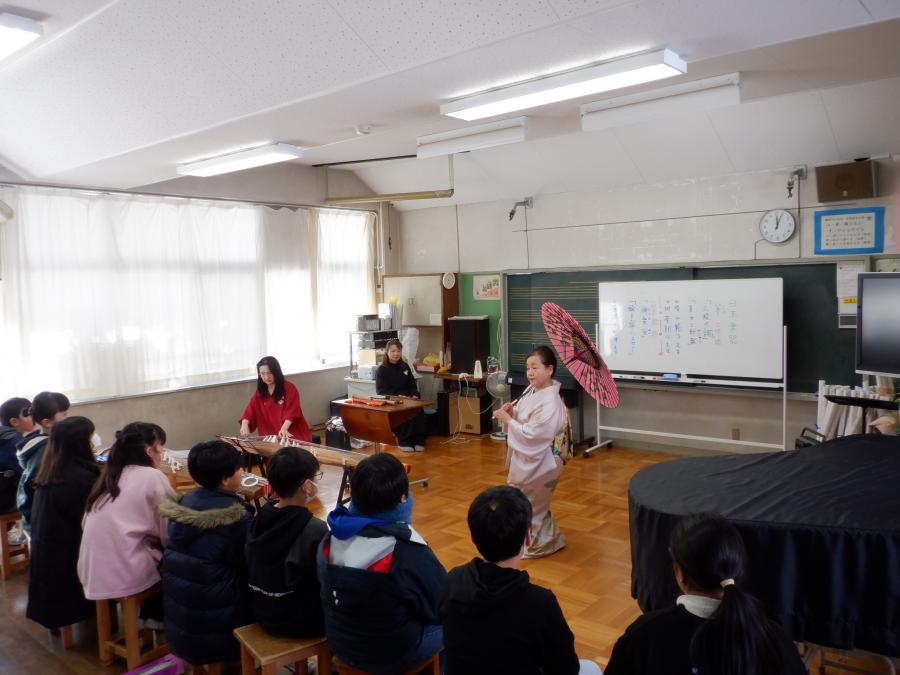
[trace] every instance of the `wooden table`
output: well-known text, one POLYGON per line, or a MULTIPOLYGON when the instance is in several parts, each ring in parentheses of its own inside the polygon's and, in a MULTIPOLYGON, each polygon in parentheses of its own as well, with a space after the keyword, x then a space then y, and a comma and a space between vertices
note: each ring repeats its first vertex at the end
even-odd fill
POLYGON ((361 403, 354 403, 352 398, 336 401, 346 431, 350 436, 378 443, 398 445, 399 441, 393 430, 401 424, 412 419, 426 407, 430 406, 433 402, 405 397, 389 397, 384 406, 372 406, 361 403))

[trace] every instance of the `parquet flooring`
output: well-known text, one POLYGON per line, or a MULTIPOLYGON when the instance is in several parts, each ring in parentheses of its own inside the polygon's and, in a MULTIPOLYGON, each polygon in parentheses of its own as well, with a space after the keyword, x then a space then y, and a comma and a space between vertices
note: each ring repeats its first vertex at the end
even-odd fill
MULTIPOLYGON (((630 549, 628 528, 627 487, 632 474, 644 467, 673 457, 668 455, 614 448, 599 450, 589 460, 578 456, 566 466, 554 499, 553 512, 567 538, 567 548, 547 558, 524 561, 523 567, 535 582, 553 590, 574 633, 578 655, 605 665, 615 640, 640 612, 630 593, 630 549)), ((470 540, 466 520, 467 509, 475 495, 487 487, 505 482, 505 445, 483 436, 458 445, 437 436, 429 439, 426 453, 404 454, 390 448, 386 449, 412 467, 410 479, 430 477, 429 487, 414 487, 414 526, 426 538, 447 569, 467 562, 477 553, 470 540)), ((59 675, 123 672, 118 665, 104 669, 97 660, 95 629, 90 622, 77 627, 75 648, 62 651, 58 639, 24 617, 27 591, 27 575, 20 573, 0 586, 0 673, 11 675, 22 673, 52 673, 59 675)), ((309 505, 321 518, 333 506, 341 470, 324 466, 325 473, 319 499, 309 505)))

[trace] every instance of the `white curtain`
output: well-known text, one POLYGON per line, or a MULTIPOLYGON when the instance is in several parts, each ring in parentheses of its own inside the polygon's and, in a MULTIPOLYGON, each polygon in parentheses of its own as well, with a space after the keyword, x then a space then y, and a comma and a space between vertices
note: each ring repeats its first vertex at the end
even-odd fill
MULTIPOLYGON (((278 356, 286 372, 297 372, 328 359, 318 348, 323 332, 310 329, 328 319, 347 325, 340 312, 317 318, 315 229, 321 226, 307 209, 273 209, 249 204, 19 187, 0 189, 0 196, 16 214, 0 227, 0 362, 0 400, 13 395, 32 395, 41 389, 61 390, 75 400, 140 393, 253 375, 255 362, 265 353, 278 356)), ((349 214, 348 228, 317 238, 331 246, 355 251, 358 236, 371 236, 367 215, 349 214)), ((365 257, 355 269, 357 289, 371 284, 372 259, 365 257)), ((346 288, 353 273, 349 271, 334 288, 346 288)), ((332 284, 331 262, 324 273, 332 284)))
POLYGON ((376 307, 373 269, 374 217, 372 213, 319 209, 317 213, 317 244, 316 313, 318 320, 316 325, 320 356, 326 361, 343 361, 349 358, 349 332, 356 329, 356 315, 375 312, 376 307))

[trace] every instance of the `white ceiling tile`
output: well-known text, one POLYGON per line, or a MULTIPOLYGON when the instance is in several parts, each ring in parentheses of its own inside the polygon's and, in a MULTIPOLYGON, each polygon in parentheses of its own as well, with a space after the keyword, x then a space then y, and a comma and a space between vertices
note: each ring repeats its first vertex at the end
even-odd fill
MULTIPOLYGON (((180 1, 20 0, 15 5, 44 15, 49 37, 23 56, 0 66, 0 153, 31 176, 51 175, 121 186, 126 177, 139 185, 170 176, 176 162, 276 139, 314 147, 302 163, 325 162, 410 153, 416 136, 447 129, 437 110, 442 99, 636 50, 668 45, 690 60, 690 79, 742 69, 749 99, 900 75, 900 21, 871 22, 893 16, 896 0, 764 0, 728 4, 717 0, 505 0, 491 4, 476 0, 355 0, 180 1), (357 138, 352 130, 356 124, 372 124, 372 136, 357 138), (841 30, 865 22, 866 28, 841 30)), ((473 154, 459 163, 456 200, 522 198, 521 193, 629 185, 639 178, 619 143, 588 135, 569 135, 557 130, 554 139, 504 153, 473 154)), ((577 123, 577 101, 535 109, 536 118, 577 123)), ((896 136, 880 122, 848 146, 882 145, 896 136)), ((384 179, 403 185, 422 181, 417 171, 384 179)), ((698 166, 715 165, 716 158, 701 147, 698 166)))
POLYGON ((587 15, 597 12, 607 11, 621 6, 636 4, 642 0, 548 0, 559 17, 566 20, 587 15))
POLYGON ((434 60, 554 23, 559 19, 546 0, 496 0, 490 3, 479 0, 425 0, 417 2, 374 0, 329 0, 331 4, 354 30, 361 40, 371 47, 390 68, 395 69, 434 60))
POLYGON ((626 6, 613 11, 600 13, 578 19, 572 24, 601 43, 617 44, 626 47, 629 40, 634 44, 632 50, 668 46, 689 62, 696 59, 720 55, 871 22, 871 17, 859 3, 846 0, 755 0, 751 2, 717 2, 714 6, 702 0, 686 3, 682 0, 655 0, 626 6))
POLYGON ((804 92, 757 101, 707 112, 737 171, 745 171, 786 166, 798 163, 812 164, 836 160, 840 158, 819 92, 804 92))
POLYGON ((900 128, 898 112, 900 108, 900 77, 824 90, 820 93, 836 140, 840 158, 847 159, 887 154, 900 152, 900 128))
POLYGON ((734 171, 733 167, 706 114, 690 113, 619 128, 614 131, 646 182, 652 182, 669 179, 716 175, 734 171))
POLYGON ((224 69, 222 85, 227 86, 230 79, 243 86, 243 101, 259 109, 307 97, 312 93, 327 91, 338 85, 365 80, 386 71, 384 64, 325 0, 268 0, 259 4, 241 0, 205 0, 201 2, 181 3, 182 21, 210 56, 214 56, 224 69))
POLYGON ((895 0, 859 0, 875 19, 880 21, 892 19, 900 17, 900 3, 895 0))

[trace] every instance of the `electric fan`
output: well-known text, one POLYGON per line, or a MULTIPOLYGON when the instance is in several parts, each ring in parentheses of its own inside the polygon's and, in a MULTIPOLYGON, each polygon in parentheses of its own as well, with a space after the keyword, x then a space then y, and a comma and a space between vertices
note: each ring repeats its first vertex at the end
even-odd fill
MULTIPOLYGON (((496 371, 488 374, 485 385, 487 392, 500 402, 501 407, 508 399, 510 392, 510 388, 507 382, 507 373, 504 371, 496 371)), ((502 429, 502 425, 498 422, 499 428, 491 433, 491 440, 506 441, 507 435, 502 429)))

